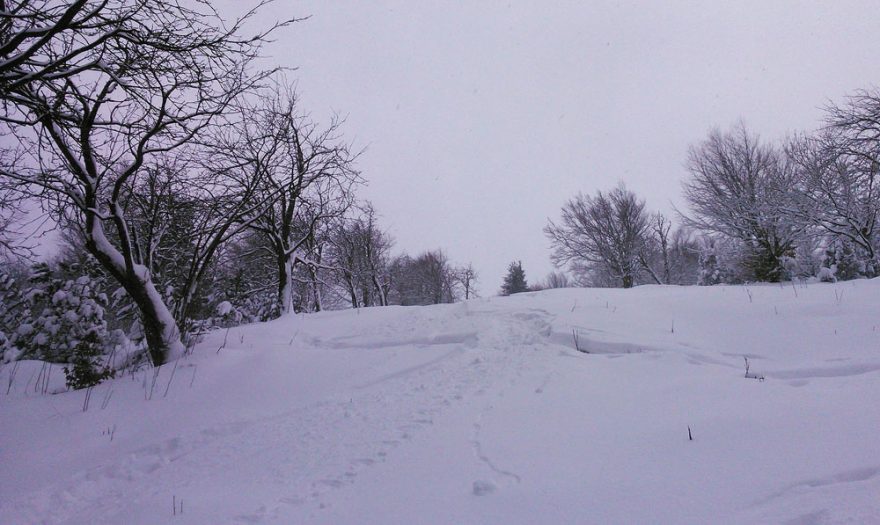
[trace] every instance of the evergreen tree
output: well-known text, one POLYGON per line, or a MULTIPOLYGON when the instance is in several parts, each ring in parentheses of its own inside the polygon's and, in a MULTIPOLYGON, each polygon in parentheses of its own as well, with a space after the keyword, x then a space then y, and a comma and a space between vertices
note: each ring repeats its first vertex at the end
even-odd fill
MULTIPOLYGON (((42 262, 33 266, 26 288, 15 293, 24 301, 16 316, 14 333, 4 334, 3 343, 6 347, 7 359, 33 359, 69 365, 64 367, 68 386, 75 389, 92 386, 115 375, 107 360, 107 356, 124 343, 125 335, 120 331, 109 332, 104 317, 104 308, 108 302, 106 294, 99 292, 91 277, 83 275, 75 279, 66 279, 61 269, 52 268, 49 264, 42 262)), ((12 296, 4 292, 3 303, 12 296)))
POLYGON ((521 261, 511 262, 508 268, 508 272, 504 279, 501 290, 501 295, 506 296, 520 292, 524 292, 529 290, 525 277, 524 271, 522 267, 521 261))
POLYGON ((863 253, 859 253, 858 246, 845 239, 836 239, 826 249, 822 266, 827 269, 821 273, 820 280, 833 282, 868 277, 875 277, 874 268, 868 256, 863 253))

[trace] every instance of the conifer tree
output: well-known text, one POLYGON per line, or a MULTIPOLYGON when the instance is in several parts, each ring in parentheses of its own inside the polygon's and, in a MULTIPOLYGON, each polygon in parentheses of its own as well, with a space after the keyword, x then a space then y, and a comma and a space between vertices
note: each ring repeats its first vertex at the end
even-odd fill
POLYGON ((504 279, 501 290, 501 295, 506 296, 517 293, 528 291, 528 286, 525 277, 525 273, 522 267, 521 261, 511 262, 508 268, 508 272, 504 279))

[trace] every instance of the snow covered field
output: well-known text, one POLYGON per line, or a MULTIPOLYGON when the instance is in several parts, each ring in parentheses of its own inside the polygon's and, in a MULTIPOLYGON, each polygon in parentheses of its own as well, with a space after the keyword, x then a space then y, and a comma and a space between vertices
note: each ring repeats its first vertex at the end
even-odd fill
MULTIPOLYGON (((880 523, 880 279, 832 284, 555 290, 430 307, 388 307, 297 316, 210 334, 187 359, 160 369, 154 385, 151 370, 97 386, 84 413, 84 391, 42 395, 34 390, 40 363, 24 362, 15 370, 8 364, 0 373, 0 523, 795 523, 880 523), (577 332, 584 354, 575 350, 572 332, 577 332), (753 378, 745 378, 745 355, 753 378)), ((63 390, 63 372, 54 370, 49 390, 63 390)))

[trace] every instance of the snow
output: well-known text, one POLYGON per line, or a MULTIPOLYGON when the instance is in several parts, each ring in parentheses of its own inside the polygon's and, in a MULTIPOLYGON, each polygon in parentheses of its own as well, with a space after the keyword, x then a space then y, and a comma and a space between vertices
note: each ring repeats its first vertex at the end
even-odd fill
POLYGON ((232 305, 229 301, 223 301, 216 306, 216 314, 220 316, 224 316, 228 315, 233 312, 234 309, 232 305))
MULTIPOLYGON (((880 522, 880 404, 880 279, 803 285, 684 287, 645 286, 634 289, 563 289, 428 307, 386 307, 303 315, 214 332, 178 363, 121 377, 94 388, 84 413, 85 390, 40 396, 36 386, 42 363, 20 362, 11 381, 12 363, 0 370, 0 515, 5 523, 486 523, 860 523, 880 522), (584 354, 573 349, 572 331, 577 332, 584 354), (748 357, 751 375, 765 380, 745 378, 744 357, 748 357)), ((53 370, 48 391, 63 390, 63 372, 53 370)))
POLYGON ((57 290, 53 295, 51 300, 52 304, 57 304, 67 300, 68 295, 65 290, 57 290))

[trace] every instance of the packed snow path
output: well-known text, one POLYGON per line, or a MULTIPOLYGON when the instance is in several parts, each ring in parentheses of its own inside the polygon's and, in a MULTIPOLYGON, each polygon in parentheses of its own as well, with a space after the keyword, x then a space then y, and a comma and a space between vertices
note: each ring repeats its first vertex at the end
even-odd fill
MULTIPOLYGON (((5 366, 0 377, 0 438, 0 522, 13 523, 831 523, 880 521, 880 329, 880 279, 853 283, 739 287, 643 287, 631 290, 565 289, 430 307, 386 307, 298 316, 211 333, 187 359, 154 372, 146 370, 98 386, 83 413, 84 391, 41 395, 36 387, 40 363, 5 366)), ((62 390, 63 373, 53 370, 49 390, 62 390)))

